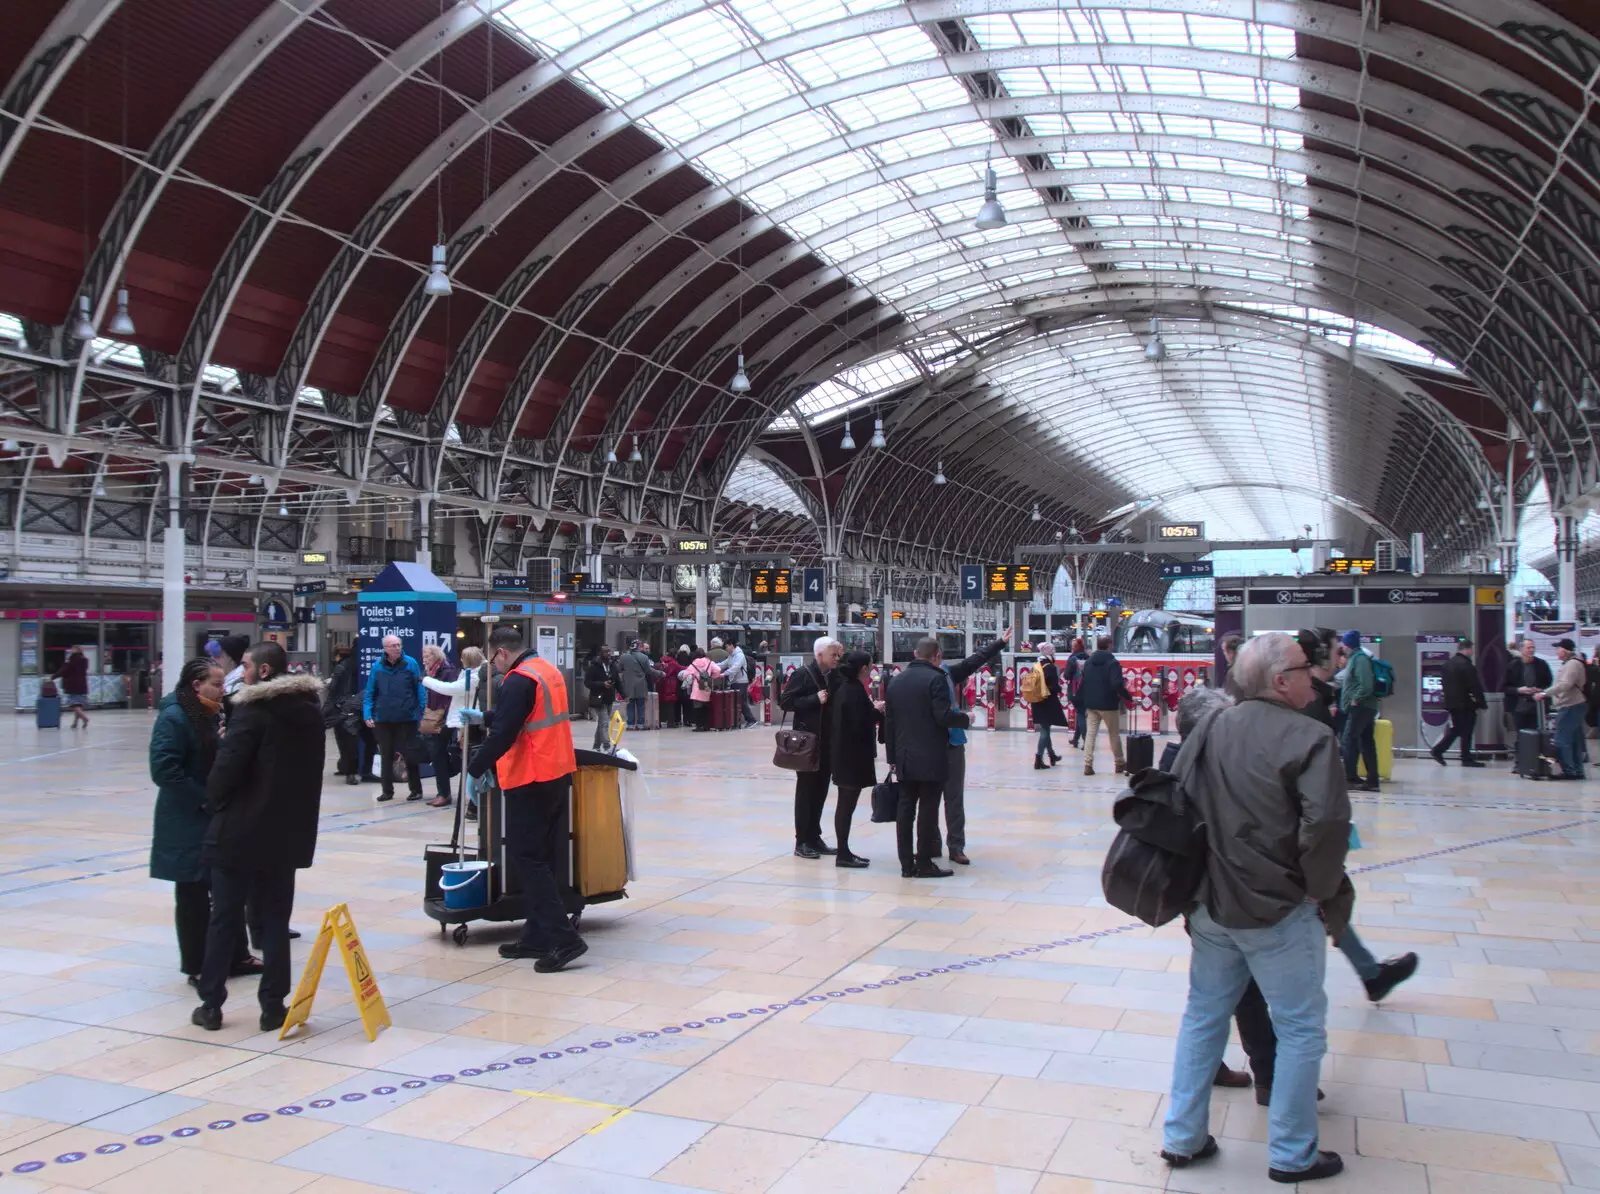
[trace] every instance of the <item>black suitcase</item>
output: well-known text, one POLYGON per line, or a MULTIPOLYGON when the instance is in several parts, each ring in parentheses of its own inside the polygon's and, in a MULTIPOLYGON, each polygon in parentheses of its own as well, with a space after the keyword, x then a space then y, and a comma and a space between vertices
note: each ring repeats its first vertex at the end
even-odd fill
MULTIPOLYGON (((1126 769, 1129 774, 1136 774, 1140 771, 1153 767, 1155 762, 1153 733, 1140 731, 1129 728, 1125 749, 1125 757, 1126 769)), ((1137 709, 1130 712, 1130 726, 1136 718, 1137 709)))
POLYGON ((1554 772, 1553 760, 1554 749, 1546 723, 1544 706, 1541 702, 1538 709, 1539 725, 1538 729, 1522 729, 1518 731, 1516 741, 1515 772, 1525 778, 1540 780, 1550 779, 1554 772))

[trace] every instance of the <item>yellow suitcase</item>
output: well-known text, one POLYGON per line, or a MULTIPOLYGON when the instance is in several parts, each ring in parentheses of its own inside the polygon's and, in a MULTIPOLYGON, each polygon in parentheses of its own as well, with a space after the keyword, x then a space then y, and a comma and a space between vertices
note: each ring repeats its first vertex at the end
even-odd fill
POLYGON ((609 766, 580 766, 574 777, 572 812, 575 869, 574 886, 584 898, 623 891, 627 882, 627 869, 617 768, 609 766))
MULTIPOLYGON (((1393 725, 1389 720, 1380 718, 1375 723, 1374 736, 1378 761, 1379 777, 1381 781, 1388 781, 1392 779, 1394 751, 1393 746, 1393 725)), ((1365 775, 1365 765, 1358 755, 1358 774, 1365 775)))

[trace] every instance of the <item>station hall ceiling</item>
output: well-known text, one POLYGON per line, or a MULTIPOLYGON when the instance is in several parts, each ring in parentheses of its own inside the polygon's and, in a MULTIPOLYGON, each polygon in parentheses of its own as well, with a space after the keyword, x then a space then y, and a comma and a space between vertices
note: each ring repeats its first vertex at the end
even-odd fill
MULTIPOLYGON (((1600 356, 1600 146, 1593 113, 1600 66, 1600 7, 1577 0, 1139 0, 232 0, 12 0, 0 55, 0 431, 146 465, 181 450, 209 469, 271 475, 296 502, 351 493, 422 494, 528 530, 530 550, 585 523, 620 541, 712 528, 732 543, 935 571, 1053 533, 1090 539, 1160 518, 1205 521, 1214 538, 1335 537, 1354 547, 1417 531, 1460 560, 1492 547, 1510 434, 1519 493, 1538 476, 1561 505, 1595 486, 1594 387, 1600 356), (436 243, 450 295, 426 287, 436 243), (122 289, 135 332, 113 331, 122 289), (974 220, 991 196, 1005 222, 974 220)), ((1154 566, 1129 559, 1100 566, 1132 586, 1154 566)))

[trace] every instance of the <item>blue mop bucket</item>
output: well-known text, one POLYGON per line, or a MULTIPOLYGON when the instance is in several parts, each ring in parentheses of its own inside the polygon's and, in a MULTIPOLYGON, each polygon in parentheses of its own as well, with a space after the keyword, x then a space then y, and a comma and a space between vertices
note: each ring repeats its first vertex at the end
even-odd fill
POLYGON ((464 910, 482 907, 487 903, 487 886, 489 863, 485 861, 464 861, 443 864, 439 884, 446 908, 464 910))

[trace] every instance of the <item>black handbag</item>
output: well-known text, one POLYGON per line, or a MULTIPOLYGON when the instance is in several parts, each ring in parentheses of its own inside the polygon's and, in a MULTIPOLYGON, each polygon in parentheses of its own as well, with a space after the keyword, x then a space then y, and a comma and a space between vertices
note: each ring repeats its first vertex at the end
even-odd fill
POLYGON ((815 733, 784 727, 780 722, 780 727, 775 733, 775 749, 773 759, 774 766, 790 771, 809 773, 818 771, 820 766, 820 737, 815 733))
POLYGON ((876 823, 894 823, 897 819, 900 790, 900 783, 892 776, 876 784, 872 790, 871 803, 871 822, 876 823))

